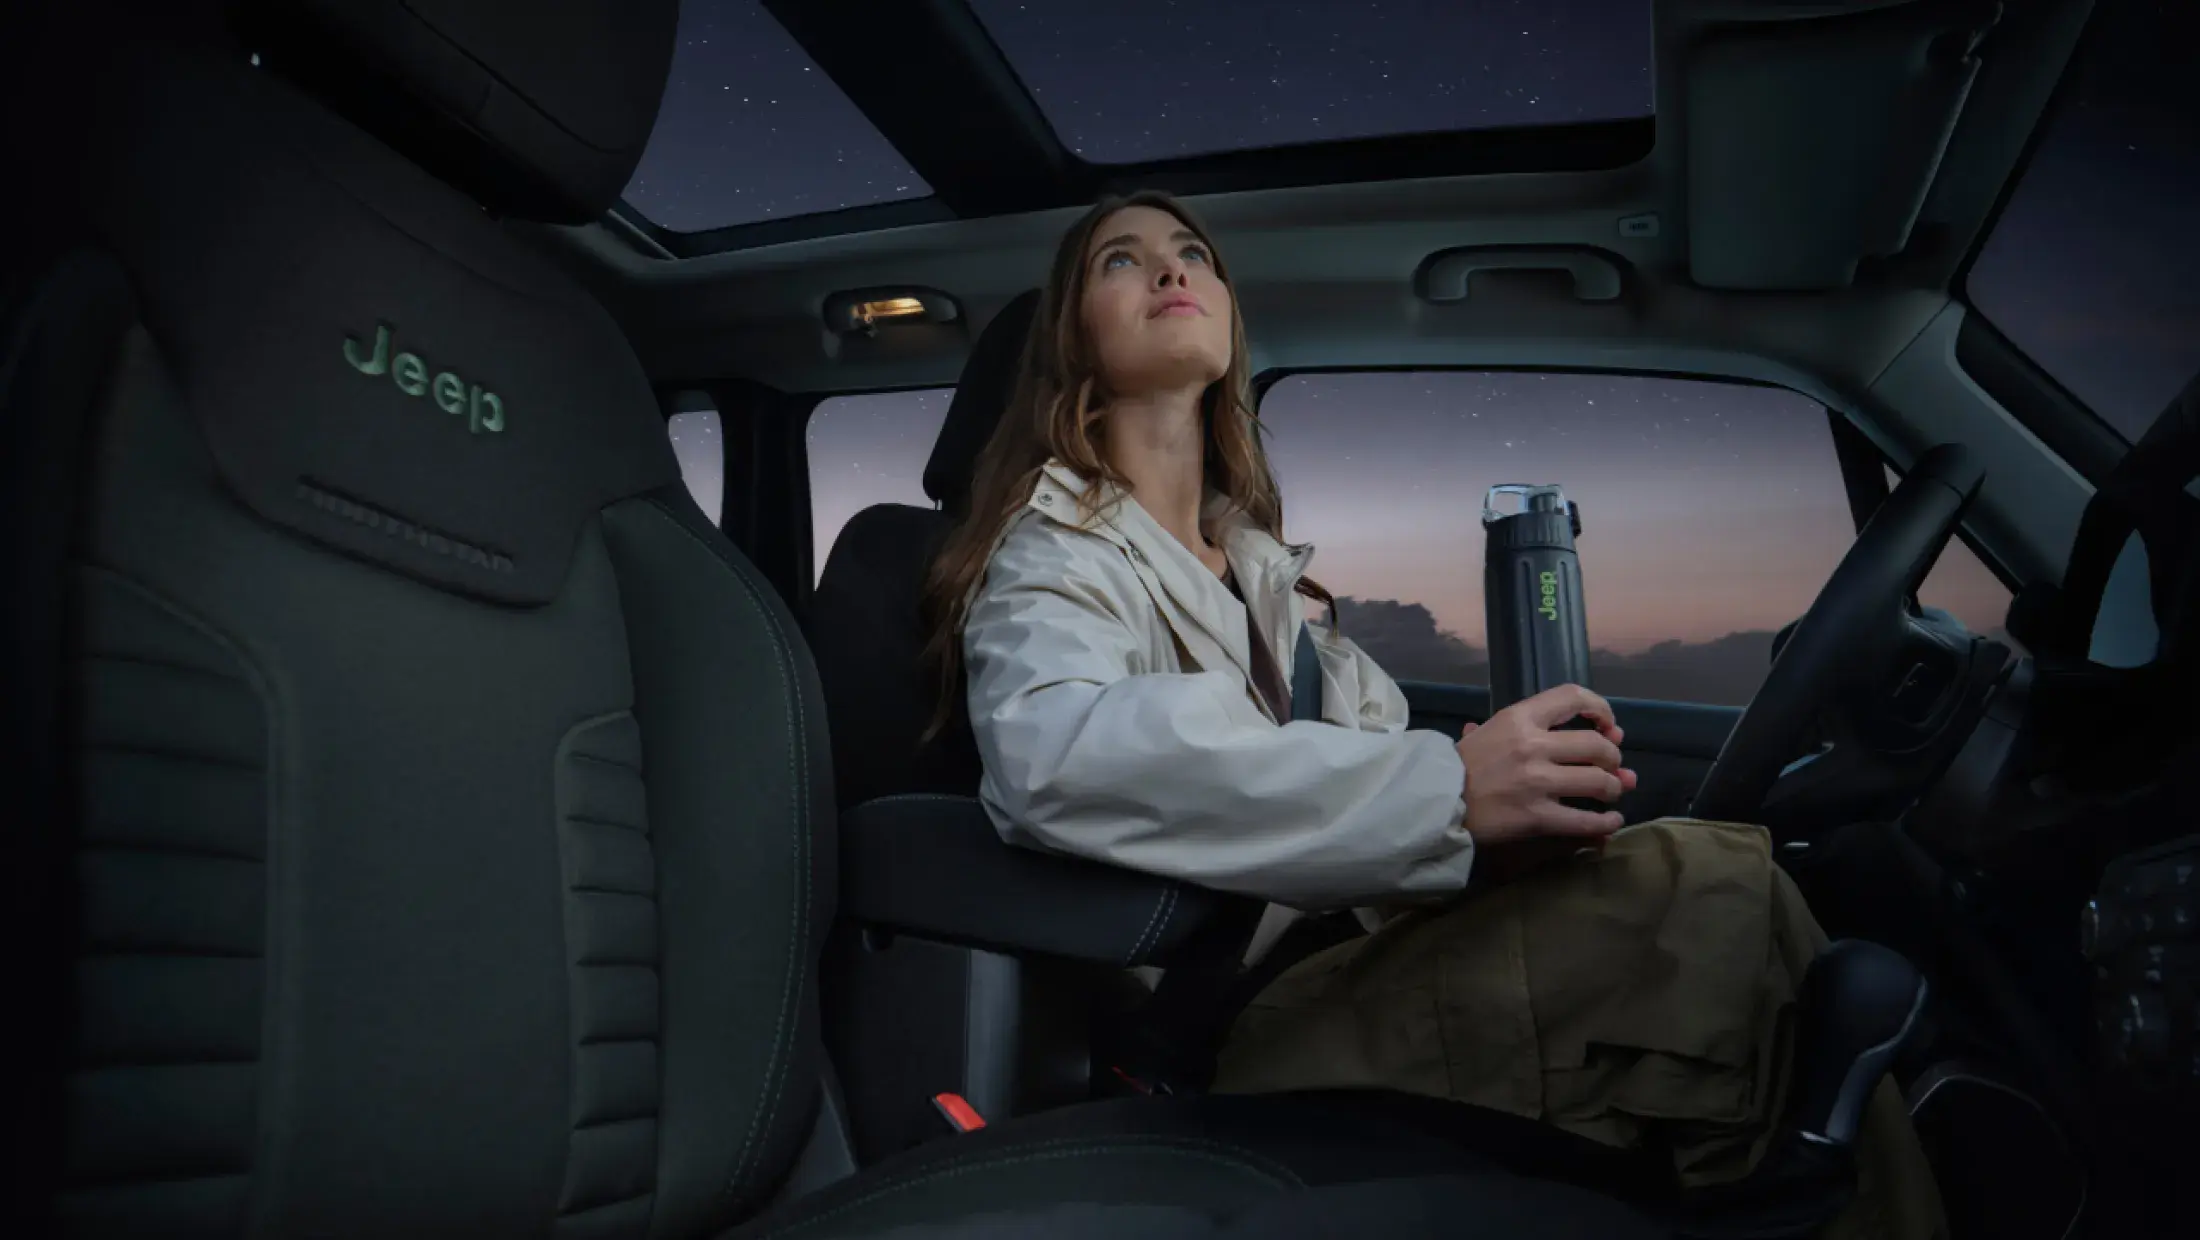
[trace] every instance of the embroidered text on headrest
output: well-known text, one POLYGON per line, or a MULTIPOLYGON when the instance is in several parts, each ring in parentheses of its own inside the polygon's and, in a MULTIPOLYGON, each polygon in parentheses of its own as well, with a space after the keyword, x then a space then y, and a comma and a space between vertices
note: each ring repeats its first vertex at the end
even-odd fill
POLYGON ((514 563, 508 555, 488 550, 421 526, 380 509, 323 489, 306 480, 299 480, 294 495, 320 510, 437 554, 453 558, 463 563, 502 573, 514 572, 514 563))
POLYGON ((374 376, 389 375, 399 390, 416 398, 432 391, 437 405, 449 414, 466 414, 470 432, 500 433, 506 422, 501 398, 447 370, 435 373, 431 381, 427 365, 418 355, 408 351, 391 354, 393 326, 385 322, 378 324, 371 354, 362 358, 360 342, 347 336, 343 345, 346 362, 365 375, 374 376))

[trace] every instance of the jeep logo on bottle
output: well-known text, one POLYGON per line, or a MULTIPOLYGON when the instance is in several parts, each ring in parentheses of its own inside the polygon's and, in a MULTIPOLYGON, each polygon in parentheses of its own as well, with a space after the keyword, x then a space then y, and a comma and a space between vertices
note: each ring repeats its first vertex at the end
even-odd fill
POLYGON ((1539 573, 1540 599, 1537 611, 1547 619, 1554 621, 1558 618, 1557 599, 1557 578, 1554 572, 1546 570, 1539 573))
POLYGON ((436 405, 451 415, 465 415, 470 433, 500 433, 505 427, 505 412, 500 397, 448 370, 435 372, 431 379, 428 365, 416 353, 399 351, 392 355, 393 327, 385 322, 377 325, 373 348, 365 357, 357 339, 346 336, 343 349, 345 360, 362 374, 378 377, 388 375, 400 391, 409 396, 418 397, 432 393, 436 405))

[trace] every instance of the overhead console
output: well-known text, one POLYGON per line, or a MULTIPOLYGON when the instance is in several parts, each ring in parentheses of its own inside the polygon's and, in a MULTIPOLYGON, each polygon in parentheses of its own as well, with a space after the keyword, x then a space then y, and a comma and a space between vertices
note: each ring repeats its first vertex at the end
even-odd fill
POLYGON ((1792 4, 1754 8, 1760 19, 1713 25, 1687 53, 1684 70, 1688 240, 1691 278, 1704 287, 1750 291, 1811 291, 1846 287, 1855 280, 1860 261, 1899 254, 1908 244, 1980 67, 1979 50, 2001 18, 1999 0, 1884 0, 1875 4, 1792 4))

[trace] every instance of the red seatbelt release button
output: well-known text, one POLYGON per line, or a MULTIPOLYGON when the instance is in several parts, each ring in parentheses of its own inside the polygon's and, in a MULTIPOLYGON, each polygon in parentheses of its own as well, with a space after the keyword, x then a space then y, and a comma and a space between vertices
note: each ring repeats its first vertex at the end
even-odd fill
POLYGON ((933 1105, 946 1121, 959 1132, 966 1133, 984 1128, 987 1123, 970 1103, 956 1093, 941 1093, 934 1096, 933 1105))
POLYGON ((1155 1086, 1139 1077, 1135 1076, 1119 1066, 1111 1066, 1110 1071, 1128 1087, 1143 1095, 1151 1095, 1157 1092, 1155 1086))

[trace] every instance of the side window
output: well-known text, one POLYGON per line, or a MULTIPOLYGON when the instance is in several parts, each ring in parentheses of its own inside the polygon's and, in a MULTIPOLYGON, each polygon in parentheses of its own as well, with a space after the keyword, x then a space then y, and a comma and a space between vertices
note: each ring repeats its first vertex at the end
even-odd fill
POLYGON ((1343 629, 1397 678, 1473 685, 1487 683, 1480 510, 1485 489, 1499 483, 1558 483, 1581 508, 1584 528, 1579 542, 1596 689, 1615 696, 1739 705, 1748 702, 1767 674, 1772 635, 1807 608, 1853 539, 1853 525, 1824 408, 1782 389, 1652 377, 1530 373, 1366 372, 1287 377, 1270 389, 1260 410, 1286 510, 1287 538, 1318 544, 1311 574, 1340 597, 1343 629))
POLYGON ((847 521, 863 508, 883 503, 933 507, 923 490, 922 475, 952 399, 952 387, 829 397, 815 407, 808 422, 806 444, 810 481, 815 572, 821 574, 834 541, 847 521))
MULTIPOLYGON (((1952 539, 1918 590, 1918 600, 1923 606, 1943 608, 1973 632, 2006 638, 2003 630, 2013 593, 1960 539, 1952 539)), ((1885 472, 1890 491, 1901 482, 1890 466, 1885 472)))
POLYGON ((2200 243, 2193 223, 2200 214, 2200 108, 2193 105, 2192 43, 2171 16, 2192 7, 2167 0, 2123 0, 2095 5, 2080 52, 2027 165, 1967 276, 1965 294, 1978 311, 2015 345, 2126 439, 2135 440, 2200 367, 2200 243))
POLYGON ((722 424, 717 410, 709 405, 707 396, 700 393, 681 393, 674 404, 677 411, 668 420, 668 433, 685 481, 698 506, 715 525, 721 523, 724 485, 725 447, 722 424))

